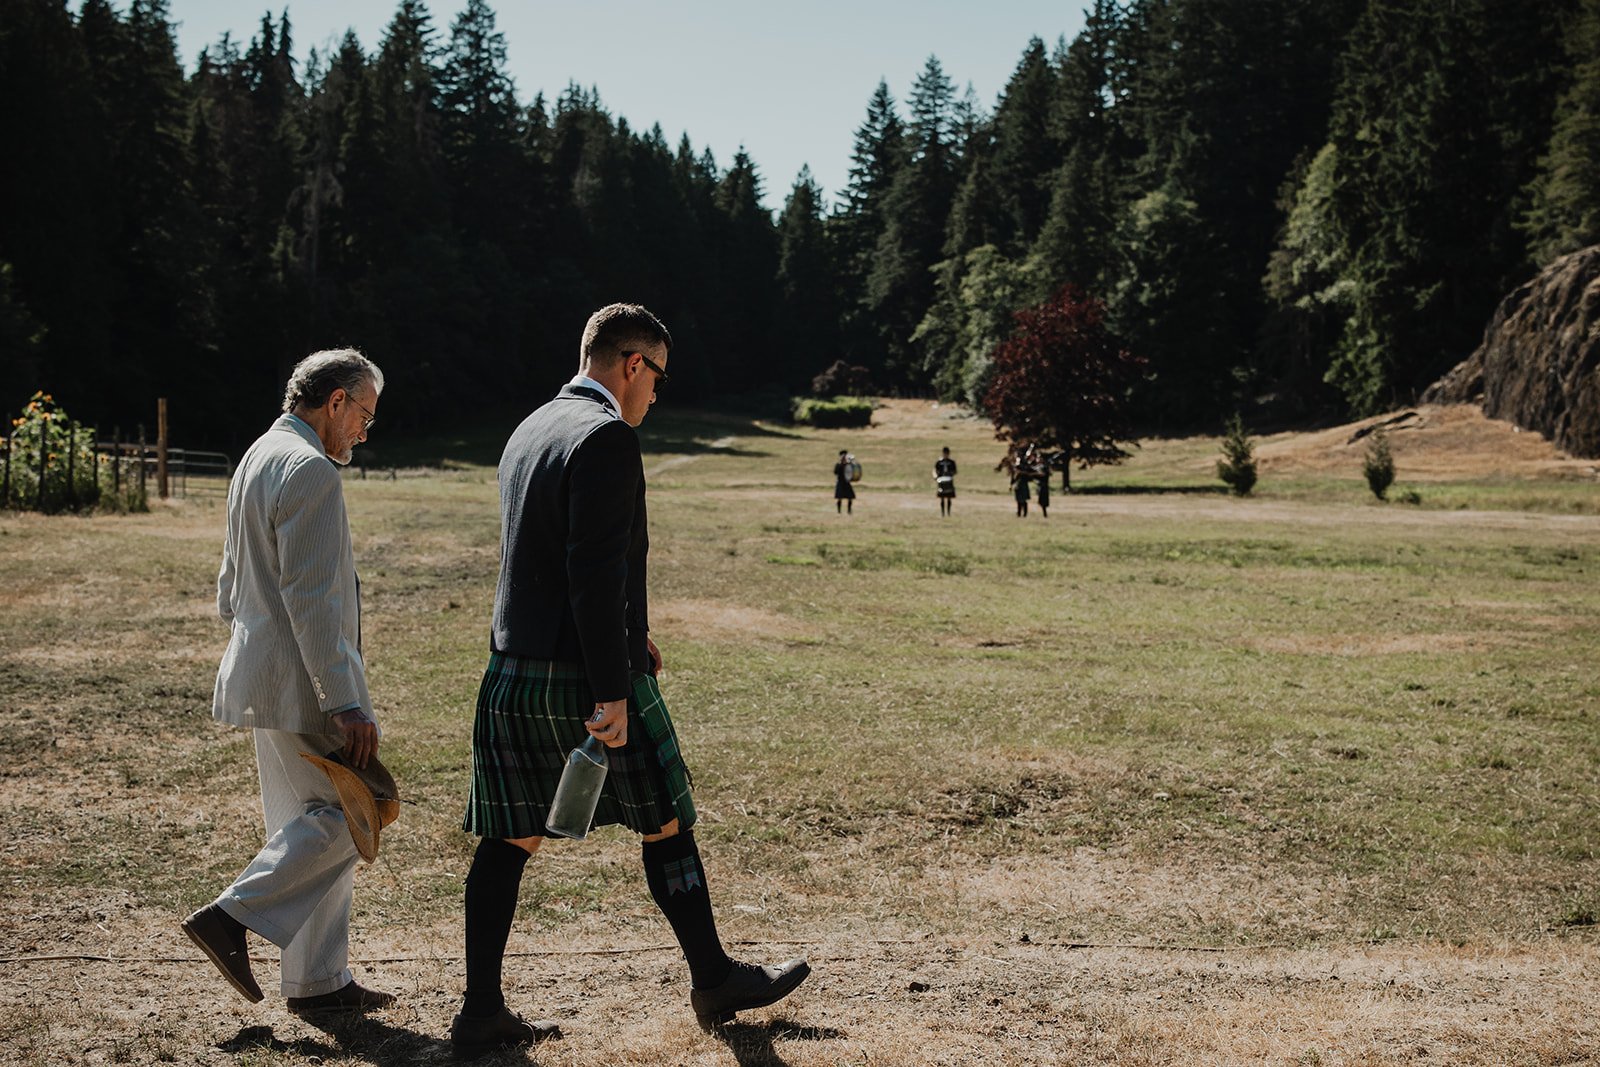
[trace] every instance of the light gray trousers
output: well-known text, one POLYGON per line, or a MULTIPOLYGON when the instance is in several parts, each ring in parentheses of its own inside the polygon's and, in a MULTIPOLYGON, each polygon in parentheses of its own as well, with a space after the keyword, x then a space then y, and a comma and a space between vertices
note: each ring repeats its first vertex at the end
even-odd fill
POLYGON ((329 776, 299 756, 302 751, 322 756, 342 745, 341 737, 254 729, 266 838, 264 847, 216 902, 225 912, 281 949, 281 991, 287 997, 307 997, 335 991, 353 979, 348 966, 348 934, 354 872, 358 855, 329 776))

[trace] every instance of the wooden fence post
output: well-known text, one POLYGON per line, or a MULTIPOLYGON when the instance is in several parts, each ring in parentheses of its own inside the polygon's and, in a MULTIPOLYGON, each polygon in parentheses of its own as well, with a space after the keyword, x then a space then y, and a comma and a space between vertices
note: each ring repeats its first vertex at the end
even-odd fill
POLYGON ((40 440, 38 482, 36 492, 35 510, 43 511, 48 451, 48 435, 49 413, 42 414, 39 426, 39 436, 40 440))
POLYGON ((157 470, 158 490, 160 499, 166 500, 169 496, 168 463, 168 406, 167 397, 158 398, 157 470))
POLYGON ((75 483, 75 453, 76 423, 69 419, 67 423, 68 437, 67 468, 67 499, 69 506, 74 507, 78 504, 75 483))

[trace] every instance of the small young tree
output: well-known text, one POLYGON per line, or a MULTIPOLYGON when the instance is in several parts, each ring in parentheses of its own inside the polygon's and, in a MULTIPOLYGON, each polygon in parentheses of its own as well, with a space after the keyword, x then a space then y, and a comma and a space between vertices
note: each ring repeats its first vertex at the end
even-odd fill
POLYGON ((1386 431, 1380 426, 1372 434, 1364 456, 1363 471, 1370 489, 1380 501, 1385 500, 1387 491, 1394 481, 1395 473, 1395 466, 1386 431))
POLYGON ((1070 491, 1069 463, 1076 462, 1081 469, 1095 465, 1116 463, 1130 456, 1117 442, 1134 443, 1129 394, 1141 377, 1146 361, 1132 354, 1105 324, 1105 304, 1069 284, 1044 303, 1015 313, 1013 335, 995 348, 991 356, 993 374, 982 404, 1001 440, 1026 441, 1042 450, 1059 450, 1064 489, 1070 491))
POLYGON ((1223 458, 1217 460, 1217 472, 1220 479, 1238 496, 1249 495, 1257 479, 1257 465, 1253 453, 1253 442, 1246 432, 1241 415, 1236 413, 1228 423, 1222 445, 1223 458))

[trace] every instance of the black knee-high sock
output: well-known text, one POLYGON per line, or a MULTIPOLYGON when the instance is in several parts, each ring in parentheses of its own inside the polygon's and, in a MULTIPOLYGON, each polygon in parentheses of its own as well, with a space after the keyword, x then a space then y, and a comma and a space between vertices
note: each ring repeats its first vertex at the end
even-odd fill
POLYGON ((462 1014, 471 1017, 486 1017, 496 1013, 505 1005, 501 988, 503 955, 514 917, 521 877, 530 854, 522 848, 500 839, 485 838, 479 842, 466 882, 465 912, 466 990, 462 1014))
POLYGON ((672 926, 689 966, 694 987, 704 989, 720 985, 726 978, 732 965, 718 938, 703 869, 692 831, 686 831, 663 840, 643 843, 643 860, 648 886, 657 905, 672 926))

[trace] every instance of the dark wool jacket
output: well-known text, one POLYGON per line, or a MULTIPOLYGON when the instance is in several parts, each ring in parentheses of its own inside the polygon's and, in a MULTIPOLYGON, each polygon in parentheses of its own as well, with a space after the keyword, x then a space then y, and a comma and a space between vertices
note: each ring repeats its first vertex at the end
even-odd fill
POLYGON ((621 419, 597 391, 569 384, 554 398, 528 416, 510 436, 498 468, 502 518, 501 561, 492 622, 492 650, 518 657, 583 664, 596 701, 620 700, 631 692, 629 670, 650 671, 646 578, 648 537, 642 457, 636 430, 621 419))

